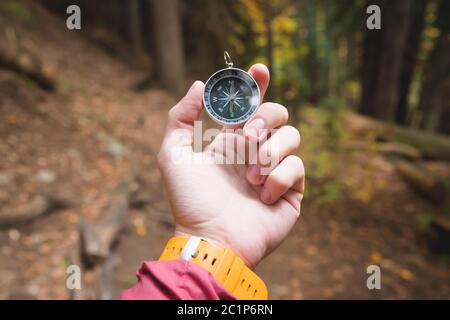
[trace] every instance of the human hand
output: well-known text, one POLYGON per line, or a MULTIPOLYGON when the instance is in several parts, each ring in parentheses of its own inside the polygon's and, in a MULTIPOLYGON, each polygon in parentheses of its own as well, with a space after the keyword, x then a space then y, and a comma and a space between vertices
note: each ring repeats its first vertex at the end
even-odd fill
MULTIPOLYGON (((300 136, 297 129, 287 125, 288 113, 286 107, 273 103, 265 103, 260 106, 256 113, 244 126, 243 134, 222 130, 203 152, 194 152, 192 145, 194 138, 194 122, 199 119, 203 106, 204 83, 196 81, 185 96, 169 112, 168 122, 164 139, 158 157, 158 163, 164 179, 175 223, 175 233, 179 235, 204 237, 223 247, 228 247, 241 257, 249 267, 253 267, 266 255, 279 245, 286 236, 299 216, 304 190, 304 168, 302 160, 296 155, 300 142, 300 136), (225 146, 230 141, 235 143, 234 151, 238 152, 239 146, 260 142, 255 153, 245 152, 239 155, 245 162, 226 164, 228 157, 225 146), (270 133, 265 140, 263 129, 269 130, 278 129, 275 133, 270 133), (189 160, 178 161, 177 156, 189 160), (223 163, 217 163, 217 159, 223 159, 223 163), (267 170, 268 175, 261 174, 267 170)), ((249 72, 258 82, 262 99, 269 83, 269 71, 264 65, 256 64, 250 68, 249 72)))

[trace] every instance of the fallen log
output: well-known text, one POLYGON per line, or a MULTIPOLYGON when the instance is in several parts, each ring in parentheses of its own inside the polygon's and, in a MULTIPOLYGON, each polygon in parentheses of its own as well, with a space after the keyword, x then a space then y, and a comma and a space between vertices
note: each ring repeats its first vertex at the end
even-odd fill
POLYGON ((376 149, 379 153, 383 154, 389 157, 404 158, 402 159, 416 160, 422 157, 420 152, 415 148, 411 146, 399 143, 393 142, 386 142, 377 144, 376 149))
POLYGON ((0 47, 0 68, 8 69, 17 73, 31 80, 36 83, 39 87, 47 91, 52 91, 56 89, 57 85, 57 81, 51 74, 48 70, 42 67, 41 63, 34 63, 31 61, 36 61, 36 59, 32 59, 28 54, 13 54, 5 50, 0 47))
POLYGON ((133 180, 128 180, 119 184, 112 196, 109 204, 102 219, 97 223, 91 224, 81 219, 79 227, 80 229, 81 251, 83 261, 89 268, 107 259, 111 252, 111 248, 117 239, 120 232, 126 222, 132 189, 133 180))
POLYGON ((448 178, 437 175, 425 166, 419 163, 412 163, 405 161, 401 161, 396 164, 396 169, 400 176, 415 190, 426 198, 436 203, 441 204, 450 197, 450 192, 447 181, 448 178))
POLYGON ((450 138, 442 135, 425 132, 410 128, 402 127, 372 119, 368 117, 349 112, 347 112, 342 115, 342 120, 345 127, 351 134, 358 136, 372 136, 380 141, 390 141, 411 146, 418 150, 423 157, 427 159, 450 160, 450 138))
POLYGON ((56 210, 64 208, 69 206, 69 202, 62 198, 56 196, 46 195, 34 195, 28 203, 15 209, 7 211, 0 212, 0 229, 13 227, 17 227, 24 224, 31 222, 38 218, 46 215, 56 210))
POLYGON ((399 159, 414 160, 414 161, 420 159, 422 156, 420 152, 416 148, 403 144, 392 142, 385 142, 373 144, 369 144, 365 141, 358 140, 360 141, 354 141, 348 142, 343 145, 346 150, 355 150, 362 151, 370 149, 371 150, 386 156, 395 158, 399 159))

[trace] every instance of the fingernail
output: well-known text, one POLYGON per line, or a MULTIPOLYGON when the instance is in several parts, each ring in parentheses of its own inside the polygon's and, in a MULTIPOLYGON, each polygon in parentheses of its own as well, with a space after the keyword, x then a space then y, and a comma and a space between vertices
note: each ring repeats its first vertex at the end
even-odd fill
POLYGON ((254 119, 244 127, 244 132, 246 136, 250 136, 254 138, 258 138, 260 135, 261 134, 260 131, 261 130, 265 128, 265 122, 264 120, 260 118, 255 118, 257 119, 254 119))
POLYGON ((261 195, 261 200, 265 203, 270 203, 271 199, 271 194, 269 190, 267 189, 263 189, 261 195))

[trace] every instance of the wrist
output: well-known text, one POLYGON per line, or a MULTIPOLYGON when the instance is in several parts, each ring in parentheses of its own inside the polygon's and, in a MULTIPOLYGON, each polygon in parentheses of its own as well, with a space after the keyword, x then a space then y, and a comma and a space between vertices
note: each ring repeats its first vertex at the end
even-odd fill
POLYGON ((210 240, 203 237, 187 235, 185 232, 179 233, 177 231, 177 235, 169 239, 159 259, 160 260, 184 260, 197 265, 201 267, 207 271, 232 294, 239 299, 253 300, 254 299, 267 299, 267 288, 262 279, 250 269, 240 257, 228 247, 218 246, 210 240))
POLYGON ((215 232, 208 232, 197 230, 193 231, 187 230, 180 226, 176 225, 175 229, 174 236, 182 236, 188 238, 192 236, 203 238, 208 241, 215 245, 225 249, 229 249, 231 250, 242 259, 246 266, 252 269, 259 263, 260 259, 252 259, 238 249, 233 243, 233 241, 229 241, 226 236, 222 236, 218 230, 215 232))

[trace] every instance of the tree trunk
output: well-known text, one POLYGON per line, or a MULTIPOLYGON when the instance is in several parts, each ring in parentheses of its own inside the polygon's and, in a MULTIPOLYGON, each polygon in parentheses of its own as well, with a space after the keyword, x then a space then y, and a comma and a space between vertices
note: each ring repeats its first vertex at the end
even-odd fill
POLYGON ((396 123, 403 124, 407 124, 408 110, 408 99, 410 86, 412 81, 416 65, 425 19, 425 13, 428 1, 429 0, 417 0, 413 2, 413 15, 408 27, 408 32, 407 41, 403 56, 403 63, 400 75, 400 85, 399 99, 396 114, 396 123))
POLYGON ((307 11, 308 11, 307 16, 308 34, 306 39, 309 45, 310 49, 307 58, 308 63, 307 74, 309 81, 309 101, 316 106, 319 102, 320 98, 319 87, 320 89, 319 82, 320 81, 319 74, 319 67, 317 47, 317 3, 313 1, 308 4, 307 11))
MULTIPOLYGON (((275 79, 274 69, 273 52, 273 31, 272 27, 273 11, 272 4, 270 0, 265 0, 265 19, 267 31, 267 53, 268 65, 271 75, 271 79, 275 79)), ((276 100, 276 95, 275 80, 268 89, 267 94, 267 100, 271 101, 276 100)))
MULTIPOLYGON (((378 91, 376 85, 376 76, 380 66, 379 52, 382 45, 382 30, 378 30, 366 30, 363 42, 363 50, 361 74, 362 76, 362 93, 360 111, 363 115, 371 116, 375 115, 376 106, 375 103, 375 96, 378 91)), ((380 17, 383 19, 383 15, 380 17)))
POLYGON ((450 30, 449 21, 450 1, 441 1, 438 11, 437 27, 439 28, 440 34, 436 42, 435 47, 429 57, 425 71, 425 78, 420 98, 419 107, 423 114, 422 128, 428 131, 437 131, 444 122, 448 126, 450 110, 449 100, 450 82, 450 40, 449 36, 450 30))
POLYGON ((127 0, 128 25, 129 39, 131 43, 133 49, 135 53, 139 53, 142 49, 142 37, 141 26, 142 28, 141 19, 141 13, 140 0, 127 0))
POLYGON ((159 79, 164 87, 174 92, 177 96, 181 96, 184 91, 184 72, 185 68, 182 37, 181 22, 179 15, 178 4, 178 0, 150 0, 151 4, 155 46, 155 67, 156 75, 159 79))
POLYGON ((394 120, 395 110, 398 102, 399 92, 400 76, 403 54, 405 48, 409 9, 412 4, 410 1, 390 1, 388 6, 386 2, 386 8, 383 12, 385 16, 385 20, 382 27, 384 31, 383 36, 383 45, 380 49, 380 69, 376 80, 379 91, 375 98, 375 103, 377 107, 374 115, 378 118, 390 121, 394 120))
MULTIPOLYGON (((441 119, 440 127, 439 128, 439 132, 443 134, 450 135, 450 107, 447 106, 446 110, 443 113, 441 119)), ((450 96, 448 96, 446 101, 450 101, 450 96)), ((449 90, 450 92, 449 88, 447 91, 447 95, 449 95, 449 90)))
POLYGON ((370 4, 376 4, 380 6, 382 15, 381 20, 381 30, 367 30, 364 45, 364 58, 368 58, 368 66, 363 67, 363 91, 361 109, 362 113, 387 121, 393 121, 395 118, 396 108, 398 104, 400 87, 400 77, 402 65, 403 55, 405 48, 408 28, 412 5, 412 1, 397 1, 379 0, 377 1, 370 1, 370 4))

